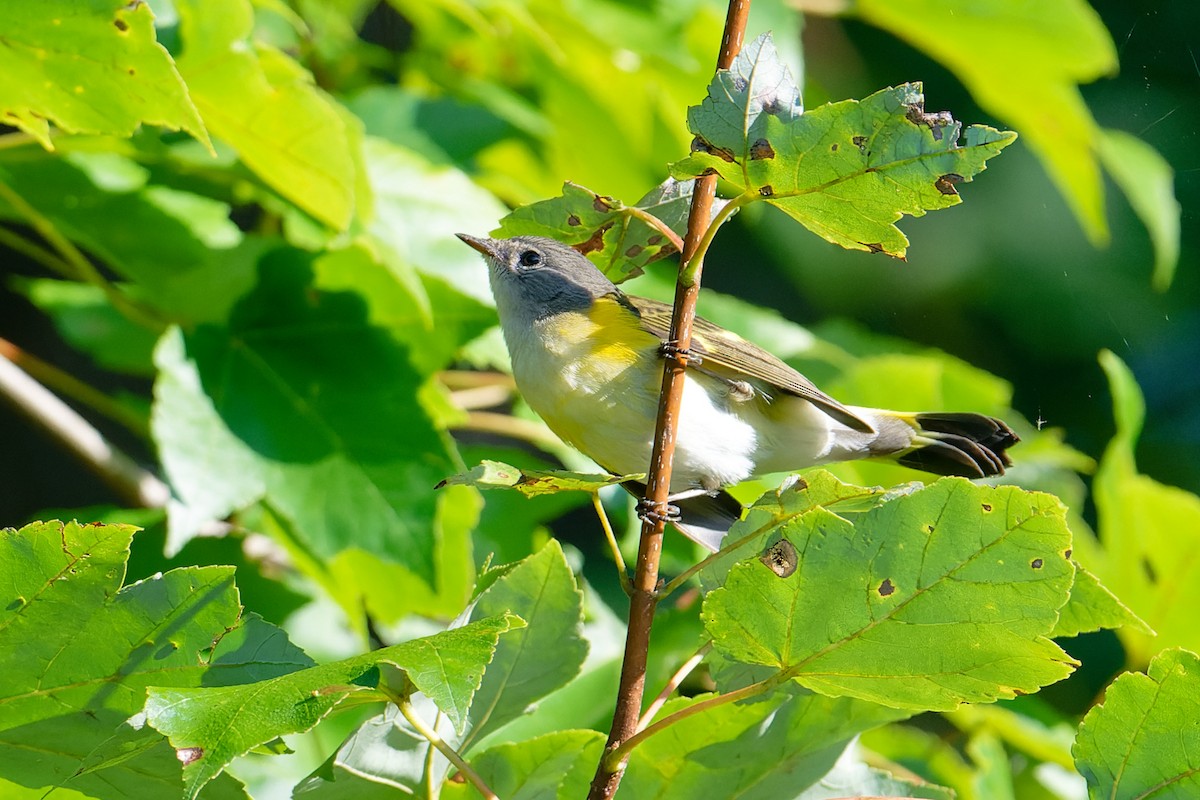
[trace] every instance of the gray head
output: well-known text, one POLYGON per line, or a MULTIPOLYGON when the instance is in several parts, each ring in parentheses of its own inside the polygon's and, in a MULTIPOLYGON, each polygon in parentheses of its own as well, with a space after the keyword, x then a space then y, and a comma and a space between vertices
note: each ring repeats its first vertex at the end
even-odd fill
POLYGON ((613 283, 607 278, 585 257, 569 246, 548 238, 531 236, 519 236, 506 239, 477 238, 464 234, 456 234, 461 240, 484 255, 489 267, 490 282, 500 316, 504 323, 532 322, 553 314, 588 308, 596 298, 618 291, 613 283))

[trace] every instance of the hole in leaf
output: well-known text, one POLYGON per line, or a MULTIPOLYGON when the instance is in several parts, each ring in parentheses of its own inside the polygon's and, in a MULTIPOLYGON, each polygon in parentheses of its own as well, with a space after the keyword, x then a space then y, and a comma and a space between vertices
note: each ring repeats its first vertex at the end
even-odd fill
POLYGON ((179 761, 185 766, 195 762, 202 758, 204 754, 203 748, 197 747, 185 747, 176 749, 176 754, 179 761))
POLYGON ((864 155, 867 151, 866 147, 867 137, 863 135, 858 135, 853 137, 852 138, 852 142, 864 155))
POLYGON ((798 564, 798 555, 794 545, 786 539, 781 539, 769 546, 760 557, 760 561, 775 573, 779 578, 787 578, 796 571, 798 564))
POLYGON ((750 156, 751 160, 773 159, 776 154, 773 148, 765 138, 759 139, 753 143, 750 149, 750 156))
POLYGON ((948 173, 938 177, 935 181, 935 187, 942 195, 957 195, 958 193, 954 185, 964 180, 962 175, 955 173, 948 173))
POLYGON ((773 196, 774 192, 772 185, 765 185, 759 189, 760 195, 764 197, 769 197, 773 196))

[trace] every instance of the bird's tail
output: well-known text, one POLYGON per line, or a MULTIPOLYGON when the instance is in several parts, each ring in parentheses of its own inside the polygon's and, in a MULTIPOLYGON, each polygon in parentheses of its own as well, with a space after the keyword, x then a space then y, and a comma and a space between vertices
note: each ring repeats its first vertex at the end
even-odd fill
POLYGON ((899 464, 934 474, 981 478, 1001 475, 1012 464, 1006 450, 1020 440, 1017 434, 1003 421, 983 414, 939 412, 934 413, 892 414, 891 419, 904 422, 912 428, 912 437, 907 447, 895 451, 889 456, 899 464))

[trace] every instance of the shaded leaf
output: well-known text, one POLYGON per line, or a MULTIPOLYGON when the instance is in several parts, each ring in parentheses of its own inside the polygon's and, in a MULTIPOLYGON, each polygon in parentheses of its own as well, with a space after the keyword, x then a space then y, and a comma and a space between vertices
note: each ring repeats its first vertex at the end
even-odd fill
POLYGON ((959 479, 942 479, 930 487, 864 512, 853 524, 821 508, 795 519, 778 530, 798 553, 798 569, 783 579, 755 557, 734 565, 724 586, 707 595, 702 616, 718 650, 731 659, 769 666, 810 688, 832 696, 847 695, 901 708, 951 710, 963 702, 982 702, 1032 691, 1069 675, 1073 661, 1048 639, 1074 576, 1066 551, 1071 547, 1062 505, 1054 498, 1009 487, 987 488, 959 479))
POLYGON ((1111 351, 1102 351, 1100 361, 1107 375, 1113 396, 1117 431, 1106 449, 1093 484, 1100 538, 1103 548, 1101 561, 1092 565, 1098 578, 1158 635, 1152 638, 1144 629, 1128 626, 1117 630, 1133 664, 1144 664, 1165 645, 1200 649, 1200 632, 1196 628, 1193 610, 1200 605, 1200 537, 1200 497, 1175 487, 1165 485, 1137 472, 1134 454, 1145 416, 1145 402, 1130 369, 1111 351))
MULTIPOLYGON (((655 734, 633 751, 623 783, 632 796, 662 798, 731 797, 766 800, 795 796, 802 788, 812 786, 834 767, 853 735, 882 723, 906 717, 908 713, 849 698, 830 698, 805 692, 793 695, 777 694, 758 702, 742 704, 727 703, 687 717, 655 734)), ((658 719, 711 697, 707 696, 673 700, 664 707, 658 719)))
POLYGON ((615 476, 600 474, 588 474, 559 470, 523 470, 501 462, 485 460, 467 472, 452 476, 443 480, 438 487, 460 485, 471 486, 481 489, 512 488, 529 497, 565 491, 578 491, 595 492, 602 488, 631 480, 644 480, 644 475, 615 476))
POLYGON ((1096 244, 1107 239, 1100 170, 1096 159, 1097 127, 1079 92, 1078 85, 1115 72, 1118 64, 1116 49, 1097 12, 1084 0, 1070 0, 1043 7, 1010 3, 1005 0, 979 0, 967 15, 939 0, 868 0, 854 4, 854 13, 909 42, 950 68, 983 108, 1012 124, 1027 140, 1067 200, 1089 238, 1096 244))
MULTIPOLYGON (((526 741, 499 745, 485 750, 472 758, 472 766, 491 790, 507 800, 572 800, 586 795, 597 763, 603 751, 605 735, 593 730, 561 730, 526 741)), ((479 797, 477 790, 471 785, 468 797, 479 797)))
POLYGON ((295 672, 257 683, 211 688, 183 689, 151 688, 145 709, 149 723, 168 737, 185 764, 184 775, 187 797, 191 798, 236 757, 281 735, 309 730, 348 695, 372 689, 381 682, 380 665, 387 664, 403 670, 408 680, 457 723, 462 721, 501 634, 523 625, 519 618, 504 613, 461 627, 340 661, 295 672))
POLYGON ((165 467, 182 504, 172 508, 170 545, 179 546, 204 519, 220 518, 263 497, 293 523, 302 540, 319 554, 330 555, 352 545, 405 565, 424 580, 432 581, 433 541, 427 533, 435 512, 434 484, 449 470, 446 442, 430 421, 416 394, 423 380, 410 365, 406 353, 385 330, 370 324, 362 297, 351 292, 323 292, 313 288, 309 255, 281 249, 262 260, 258 287, 237 306, 228 326, 201 326, 187 337, 169 331, 155 356, 159 368, 152 428, 165 467))
POLYGON ((1126 196, 1130 204, 1149 232, 1155 255, 1154 271, 1152 281, 1155 288, 1163 292, 1171 285, 1178 262, 1180 245, 1181 207, 1175 195, 1173 170, 1163 157, 1149 145, 1137 137, 1118 130, 1102 129, 1099 133, 1098 152, 1105 168, 1126 196))
POLYGON ((0 50, 0 73, 6 77, 0 87, 0 121, 24 130, 52 150, 49 122, 66 132, 129 136, 143 123, 184 130, 208 146, 208 134, 168 53, 155 39, 154 15, 148 4, 113 0, 95 0, 84 5, 74 0, 45 0, 36 4, 7 3, 0 7, 0 28, 6 35, 0 50))
POLYGON ((1122 674, 1106 690, 1104 702, 1090 710, 1081 724, 1073 750, 1078 770, 1087 779, 1090 796, 1119 800, 1150 797, 1187 798, 1200 795, 1200 656, 1182 649, 1169 649, 1153 658, 1147 674, 1131 672, 1122 674))

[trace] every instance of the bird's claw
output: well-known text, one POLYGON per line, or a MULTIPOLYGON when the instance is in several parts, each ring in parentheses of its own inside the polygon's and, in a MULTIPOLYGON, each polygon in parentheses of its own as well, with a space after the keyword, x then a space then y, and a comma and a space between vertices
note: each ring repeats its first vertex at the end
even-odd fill
POLYGON ((671 340, 662 343, 660 347, 660 354, 667 359, 673 360, 683 367, 692 367, 699 366, 703 361, 702 357, 694 353, 692 349, 688 348, 681 348, 677 340, 671 340))
POLYGON ((647 498, 641 498, 638 503, 638 516, 643 522, 666 523, 677 523, 681 516, 679 507, 666 503, 658 503, 647 498))

